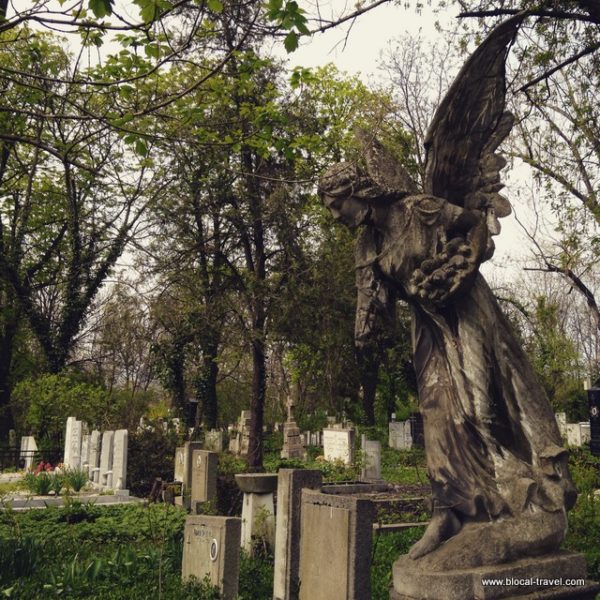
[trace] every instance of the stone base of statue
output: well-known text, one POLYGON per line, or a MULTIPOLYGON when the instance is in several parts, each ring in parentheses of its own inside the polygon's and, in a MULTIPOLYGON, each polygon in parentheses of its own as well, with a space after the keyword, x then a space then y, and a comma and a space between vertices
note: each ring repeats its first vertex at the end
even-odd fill
POLYGON ((391 600, 553 600, 594 600, 600 591, 600 584, 586 580, 586 563, 583 555, 566 551, 558 551, 544 556, 527 558, 504 564, 446 571, 429 571, 419 568, 418 561, 414 561, 406 555, 401 556, 395 563, 393 569, 393 588, 390 594, 391 600))

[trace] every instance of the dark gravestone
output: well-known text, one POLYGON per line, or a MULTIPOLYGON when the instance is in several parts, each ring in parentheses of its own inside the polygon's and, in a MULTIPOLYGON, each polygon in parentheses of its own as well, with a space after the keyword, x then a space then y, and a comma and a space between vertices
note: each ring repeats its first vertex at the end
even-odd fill
POLYGON ((600 456, 600 388, 597 381, 596 385, 588 390, 589 413, 590 417, 590 428, 591 436, 590 447, 591 451, 594 456, 600 456))

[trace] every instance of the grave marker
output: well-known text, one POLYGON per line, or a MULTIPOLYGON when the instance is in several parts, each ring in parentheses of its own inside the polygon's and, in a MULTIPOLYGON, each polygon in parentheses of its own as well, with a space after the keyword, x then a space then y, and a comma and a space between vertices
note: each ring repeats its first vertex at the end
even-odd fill
POLYGON ((184 581, 193 576, 202 581, 207 574, 211 583, 219 588, 224 600, 235 600, 238 593, 239 569, 239 554, 241 530, 241 519, 235 517, 203 516, 187 516, 184 529, 184 544, 182 564, 182 577, 184 581))
POLYGON ((112 480, 114 489, 122 490, 126 488, 128 444, 128 431, 125 429, 115 430, 113 443, 114 445, 113 451, 112 474, 112 480))
POLYGON ((196 512, 197 503, 202 502, 215 501, 217 496, 218 453, 204 450, 193 450, 192 455, 191 496, 191 507, 193 512, 196 512))
POLYGON ((354 460, 354 441, 355 433, 354 429, 338 429, 323 429, 323 443, 325 459, 329 461, 341 460, 346 465, 352 464, 354 460))
POLYGON ((102 435, 99 480, 99 484, 103 487, 108 488, 112 488, 113 482, 112 476, 113 452, 113 447, 114 431, 105 431, 102 435))

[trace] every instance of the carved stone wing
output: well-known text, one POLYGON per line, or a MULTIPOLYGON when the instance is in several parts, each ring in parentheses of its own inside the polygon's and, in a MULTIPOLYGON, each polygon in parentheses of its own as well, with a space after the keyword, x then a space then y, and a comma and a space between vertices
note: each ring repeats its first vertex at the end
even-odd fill
POLYGON ((512 128, 512 115, 505 111, 505 58, 523 17, 518 15, 503 23, 493 30, 466 62, 436 112, 427 134, 425 145, 427 153, 425 184, 425 192, 443 198, 456 205, 466 208, 495 208, 497 216, 501 217, 510 214, 510 206, 507 200, 497 193, 502 187, 498 173, 506 164, 505 160, 494 152, 512 128))
POLYGON ((375 137, 372 132, 356 127, 355 136, 362 148, 368 173, 370 177, 386 195, 393 194, 397 196, 414 194, 418 193, 418 187, 405 169, 398 161, 375 137))

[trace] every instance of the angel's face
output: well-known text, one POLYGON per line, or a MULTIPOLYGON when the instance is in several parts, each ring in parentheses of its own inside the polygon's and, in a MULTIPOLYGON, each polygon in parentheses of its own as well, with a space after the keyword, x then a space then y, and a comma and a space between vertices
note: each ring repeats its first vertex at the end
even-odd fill
POLYGON ((323 198, 325 204, 332 214, 334 218, 349 227, 357 227, 360 225, 365 224, 370 213, 370 205, 364 200, 358 199, 353 196, 331 196, 324 194, 323 198))

